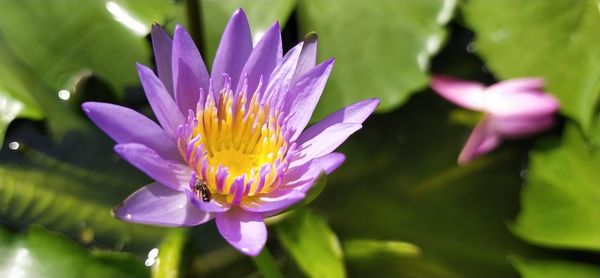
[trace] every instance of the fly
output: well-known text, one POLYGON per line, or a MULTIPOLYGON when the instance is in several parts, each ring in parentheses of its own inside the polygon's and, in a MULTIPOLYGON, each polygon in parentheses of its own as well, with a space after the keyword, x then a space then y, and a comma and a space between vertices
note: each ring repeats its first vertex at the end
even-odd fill
POLYGON ((210 202, 211 198, 211 193, 206 182, 203 179, 199 178, 198 180, 197 178, 194 186, 195 192, 196 190, 197 198, 199 199, 201 198, 203 202, 210 202))

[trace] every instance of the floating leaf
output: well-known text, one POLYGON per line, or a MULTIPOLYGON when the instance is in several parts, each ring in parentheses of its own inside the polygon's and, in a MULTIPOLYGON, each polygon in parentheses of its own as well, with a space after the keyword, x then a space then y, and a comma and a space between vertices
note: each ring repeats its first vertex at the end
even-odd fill
POLYGON ((300 268, 310 277, 345 277, 345 271, 341 256, 342 256, 339 243, 336 236, 323 219, 307 210, 303 210, 299 209, 283 221, 277 224, 276 228, 278 237, 284 247, 292 256, 300 268))
POLYGON ((343 248, 346 258, 351 259, 360 259, 371 258, 381 256, 413 257, 420 255, 420 249, 415 245, 410 243, 399 241, 386 241, 367 239, 356 239, 343 242, 343 248))
POLYGON ((161 21, 173 11, 168 0, 152 0, 143 2, 124 0, 107 1, 103 0, 85 0, 81 1, 59 0, 54 1, 18 0, 3 0, 0 12, 0 102, 7 102, 6 94, 11 97, 13 105, 23 106, 17 115, 9 115, 10 110, 0 109, 0 135, 4 134, 5 126, 17 116, 39 119, 43 115, 49 117, 51 130, 59 137, 71 129, 83 127, 83 122, 73 110, 62 100, 70 98, 75 91, 76 84, 81 78, 94 74, 109 82, 117 92, 122 92, 125 86, 138 84, 135 68, 135 62, 149 63, 150 54, 149 45, 145 38, 153 21, 161 21))
POLYGON ((149 277, 149 272, 139 260, 132 255, 124 253, 90 252, 71 241, 59 235, 51 233, 41 228, 33 228, 24 235, 15 235, 3 229, 0 232, 0 277, 46 277, 75 278, 84 277, 88 278, 103 277, 149 277))
POLYGON ((540 76, 546 78, 548 91, 558 97, 561 103, 561 111, 579 123, 588 132, 600 91, 600 33, 598 29, 600 25, 600 13, 595 0, 557 0, 553 1, 535 0, 530 1, 510 0, 506 1, 472 0, 463 2, 462 8, 467 25, 475 31, 478 50, 489 68, 502 79, 531 76, 540 76))
POLYGON ((113 248, 121 248, 126 243, 130 249, 145 248, 159 240, 163 233, 161 229, 126 223, 115 219, 111 214, 111 209, 123 199, 132 186, 119 178, 96 173, 69 163, 62 162, 32 150, 25 150, 24 154, 28 159, 17 159, 13 157, 12 161, 0 164, 0 216, 5 223, 19 227, 34 223, 40 224, 52 229, 61 231, 82 242, 88 244, 92 243, 113 248))
POLYGON ((531 160, 527 174, 527 183, 522 192, 521 211, 513 227, 514 232, 522 238, 535 244, 552 247, 571 248, 594 250, 600 250, 600 171, 600 149, 591 147, 586 144, 580 131, 573 125, 568 125, 561 141, 549 140, 542 143, 531 153, 531 160))
POLYGON ((450 112, 454 107, 431 92, 425 92, 414 97, 398 111, 372 116, 360 132, 353 136, 340 150, 346 157, 346 161, 338 170, 328 177, 327 186, 319 198, 311 205, 327 216, 331 225, 341 239, 367 238, 405 241, 417 245, 422 252, 418 258, 402 258, 387 256, 378 260, 353 260, 347 263, 348 272, 358 277, 376 274, 386 277, 512 277, 516 275, 515 271, 505 258, 512 254, 528 254, 530 247, 514 236, 506 226, 506 222, 518 212, 519 191, 522 183, 520 176, 520 155, 508 144, 464 167, 459 167, 455 161, 471 129, 461 124, 453 124, 449 118, 450 112))
POLYGON ((405 102, 409 96, 428 84, 427 72, 431 56, 439 50, 446 36, 446 32, 443 26, 448 22, 453 12, 456 0, 423 0, 397 1, 393 0, 373 2, 363 1, 328 0, 329 1, 308 0, 299 2, 299 18, 301 34, 315 30, 319 36, 319 56, 321 60, 332 56, 336 58, 336 64, 317 110, 317 117, 321 117, 338 109, 343 105, 367 98, 381 97, 380 109, 390 110, 405 102))
POLYGON ((564 261, 552 260, 541 260, 519 259, 512 259, 511 261, 523 278, 562 278, 566 277, 575 278, 595 278, 600 277, 600 268, 596 265, 564 261))

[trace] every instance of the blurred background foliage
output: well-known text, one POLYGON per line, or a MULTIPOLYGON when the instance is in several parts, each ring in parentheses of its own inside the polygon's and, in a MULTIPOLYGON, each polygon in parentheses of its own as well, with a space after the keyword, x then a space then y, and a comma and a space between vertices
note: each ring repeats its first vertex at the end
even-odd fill
POLYGON ((152 116, 135 73, 135 62, 153 64, 148 32, 153 21, 172 29, 179 22, 190 30, 210 65, 222 31, 231 13, 239 6, 246 10, 256 40, 275 19, 283 26, 284 47, 290 48, 311 30, 319 34, 319 60, 334 56, 338 59, 314 120, 358 99, 381 97, 380 110, 340 150, 348 155, 346 164, 328 178, 321 195, 309 206, 270 219, 268 247, 285 277, 564 277, 600 277, 600 126, 597 105, 600 88, 600 14, 597 0, 409 0, 353 1, 331 0, 201 0, 197 1, 149 0, 0 0, 0 224, 0 277, 274 277, 264 265, 257 267, 220 239, 212 223, 189 229, 168 229, 124 223, 112 218, 110 209, 149 179, 122 161, 112 151, 113 143, 83 116, 79 104, 89 100, 119 103, 152 116), (455 164, 459 151, 478 115, 462 111, 433 94, 427 86, 430 73, 442 73, 486 82, 524 76, 544 76, 548 91, 561 100, 560 124, 551 131, 533 138, 505 143, 500 149, 462 168, 455 164))

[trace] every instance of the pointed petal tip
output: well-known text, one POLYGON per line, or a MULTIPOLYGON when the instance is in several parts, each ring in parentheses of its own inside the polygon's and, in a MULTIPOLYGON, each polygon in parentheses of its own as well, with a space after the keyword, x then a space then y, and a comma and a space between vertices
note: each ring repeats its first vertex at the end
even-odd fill
POLYGON ((245 11, 241 8, 237 8, 233 13, 231 17, 231 19, 235 19, 233 18, 239 19, 237 18, 242 19, 242 18, 247 20, 247 17, 245 11))
POLYGON ((318 40, 318 36, 316 32, 315 31, 311 31, 305 35, 304 41, 307 42, 314 42, 318 40))

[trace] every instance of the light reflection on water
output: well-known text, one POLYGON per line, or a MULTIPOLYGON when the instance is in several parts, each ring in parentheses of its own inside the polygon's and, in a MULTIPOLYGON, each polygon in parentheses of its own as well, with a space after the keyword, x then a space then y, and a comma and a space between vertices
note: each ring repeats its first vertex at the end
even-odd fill
POLYGON ((120 5, 113 1, 108 1, 105 5, 106 9, 112 14, 115 20, 119 22, 139 36, 144 36, 148 34, 150 30, 145 24, 135 18, 127 11, 120 6, 120 5))

